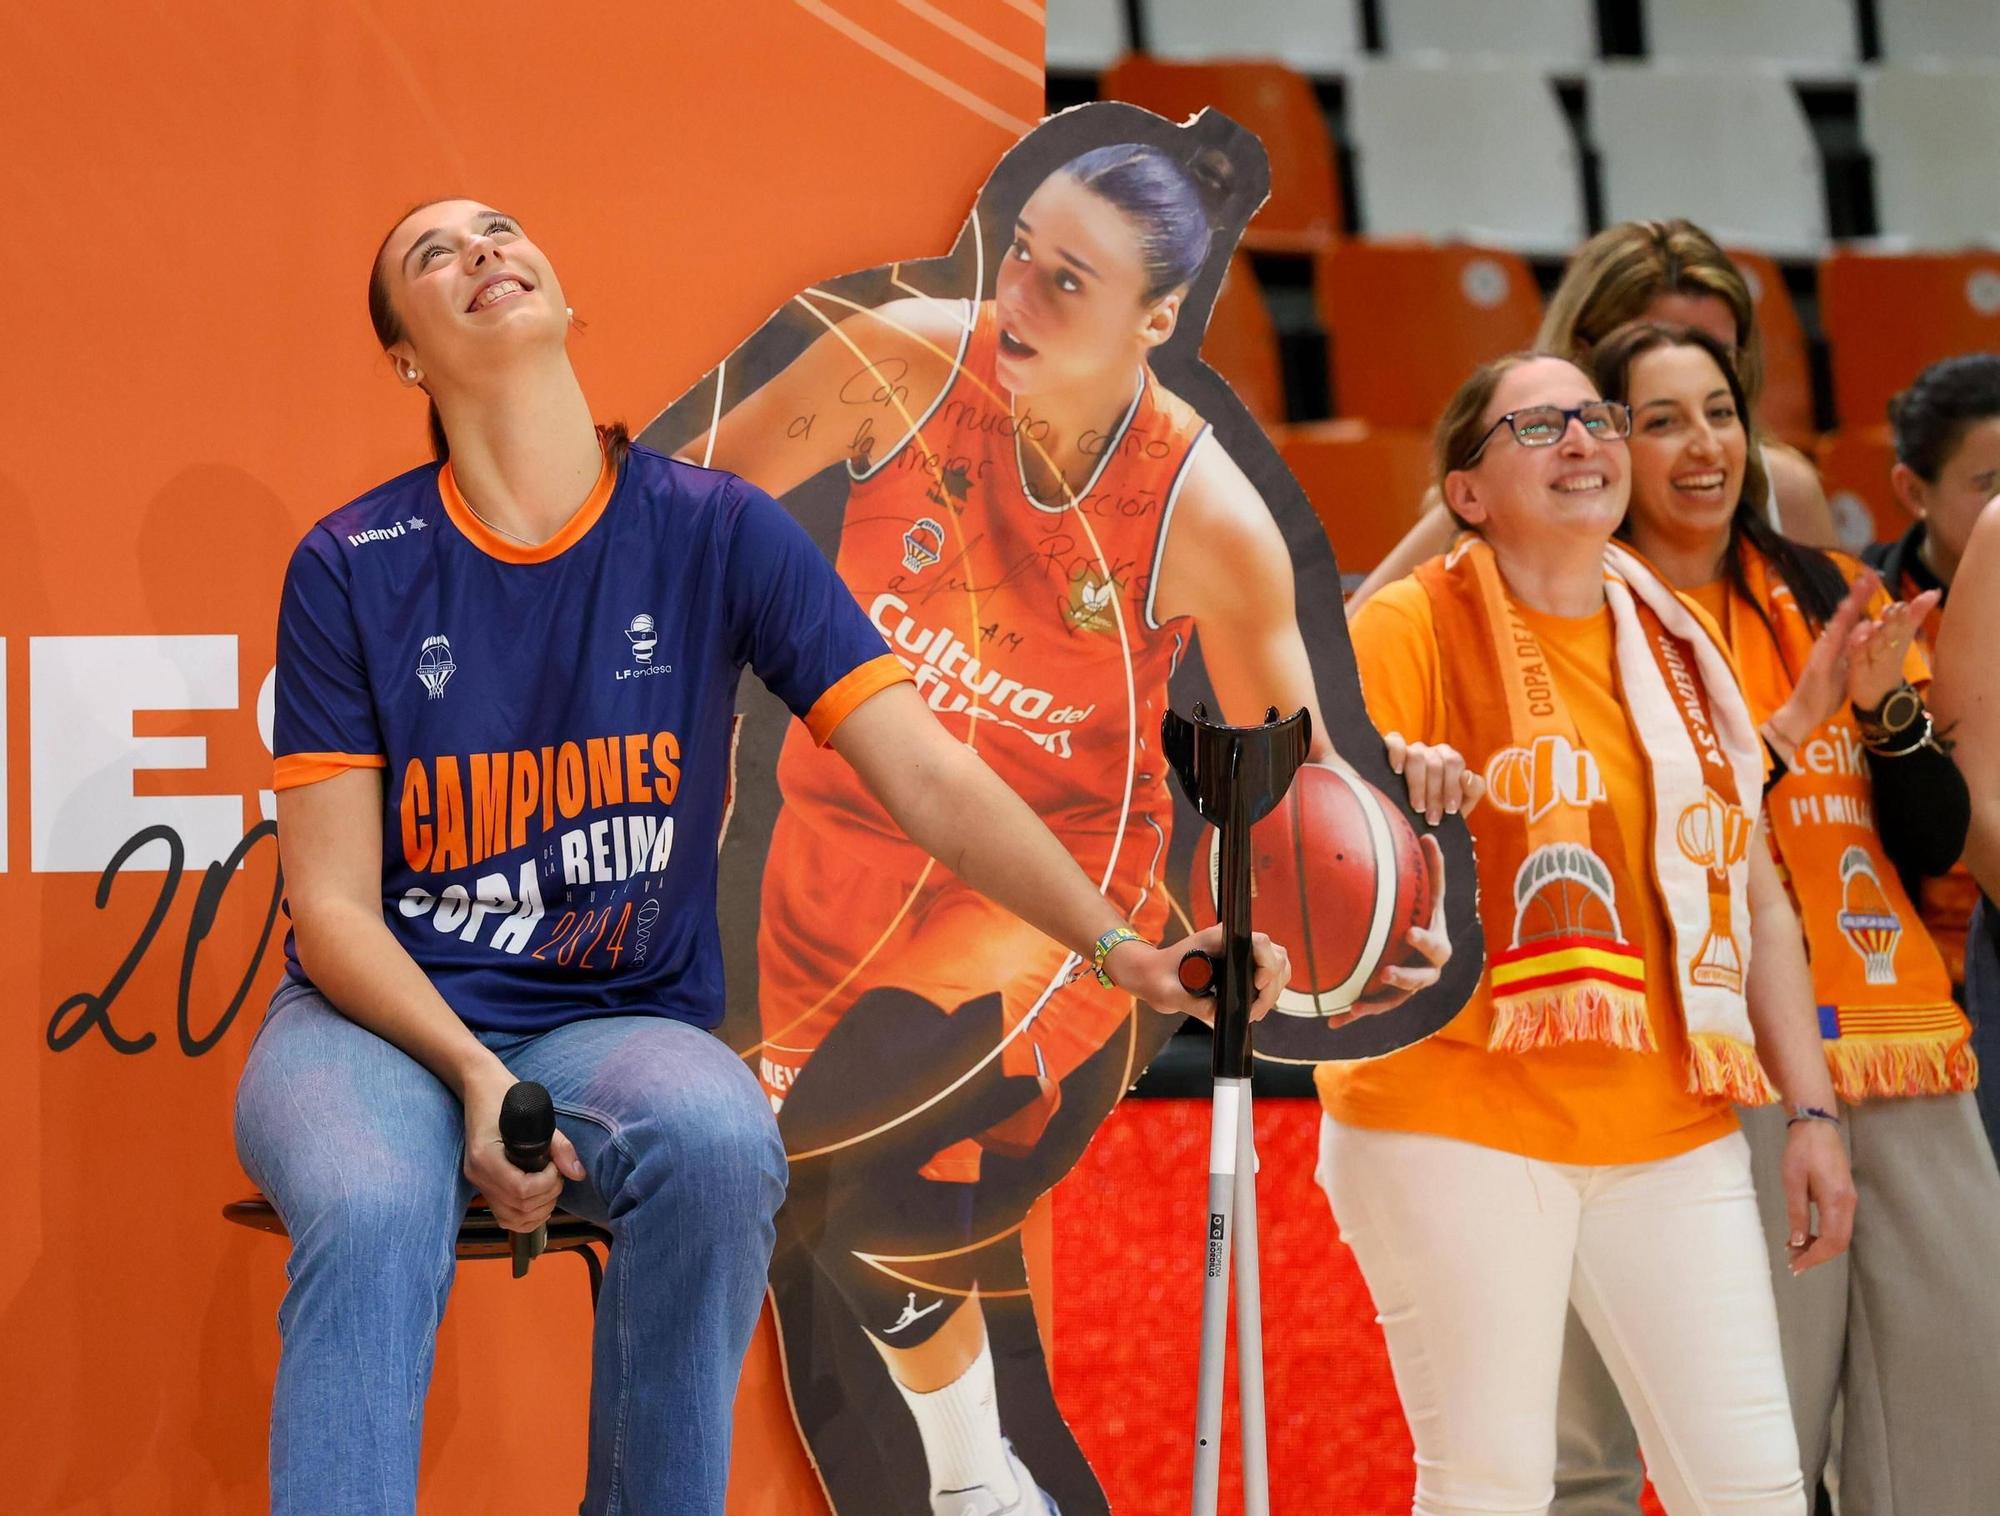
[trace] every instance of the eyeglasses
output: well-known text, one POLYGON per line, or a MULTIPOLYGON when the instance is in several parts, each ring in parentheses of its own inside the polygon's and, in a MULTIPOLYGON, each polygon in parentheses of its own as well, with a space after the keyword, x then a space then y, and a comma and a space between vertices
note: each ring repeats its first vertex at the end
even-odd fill
POLYGON ((1588 436, 1599 441, 1617 440, 1629 437, 1632 427, 1631 411, 1626 404, 1596 399, 1568 409, 1551 405, 1529 407, 1502 415, 1483 435, 1462 468, 1471 468, 1478 462, 1491 438, 1503 425, 1510 429, 1517 443, 1525 447, 1544 447, 1556 445, 1564 436, 1572 419, 1579 422, 1588 436))

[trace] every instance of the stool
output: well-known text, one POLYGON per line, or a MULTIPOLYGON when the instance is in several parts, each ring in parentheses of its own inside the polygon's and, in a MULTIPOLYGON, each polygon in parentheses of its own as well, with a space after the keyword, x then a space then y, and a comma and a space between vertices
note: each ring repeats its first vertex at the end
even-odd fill
MULTIPOLYGON (((595 1249, 600 1245, 608 1249, 612 1239, 606 1228, 558 1210, 547 1220, 547 1253, 570 1252, 578 1254, 586 1264, 594 1313, 602 1284, 603 1264, 595 1249)), ((469 1208, 459 1227, 454 1254, 459 1260, 511 1258, 511 1234, 501 1227, 482 1203, 469 1208)), ((225 1220, 255 1230, 282 1236, 288 1235, 281 1217, 264 1197, 258 1196, 225 1204, 221 1211, 225 1220)))

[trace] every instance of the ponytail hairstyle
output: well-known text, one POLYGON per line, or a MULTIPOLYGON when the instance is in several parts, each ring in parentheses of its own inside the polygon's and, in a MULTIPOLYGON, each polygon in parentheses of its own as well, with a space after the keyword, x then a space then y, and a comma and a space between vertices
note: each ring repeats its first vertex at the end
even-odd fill
POLYGON ((1547 307, 1537 339, 1537 347, 1582 361, 1583 355, 1622 325, 1643 319, 1651 303, 1664 295, 1713 296, 1727 303, 1733 315, 1736 335, 1732 383, 1754 402, 1762 389, 1762 356, 1751 291, 1743 274, 1708 233, 1688 220, 1628 221, 1604 229, 1576 249, 1547 307))
POLYGON ((1123 213, 1137 230, 1147 281, 1143 299, 1148 304, 1194 281, 1206 261, 1233 183, 1234 169, 1226 154, 1212 146, 1201 146, 1185 159, 1145 143, 1107 145, 1081 154, 1064 165, 1061 171, 1123 213))
POLYGON ((1951 357, 1933 363, 1919 373, 1908 388, 1891 399, 1888 409, 1896 459, 1928 483, 1934 484, 1973 427, 2000 414, 2000 355, 1980 353, 1951 357))
MULTIPOLYGON (((401 215, 385 234, 372 261, 368 287, 368 306, 371 322, 380 347, 386 352, 406 337, 403 325, 392 300, 386 262, 390 239, 398 227, 417 211, 448 197, 439 197, 412 206, 401 215)), ((427 432, 434 460, 442 464, 449 459, 449 445, 436 404, 427 394, 427 432)))
MULTIPOLYGON (((372 262, 368 288, 368 309, 375 335, 385 353, 407 335, 391 295, 386 259, 390 239, 399 226, 418 210, 454 197, 438 197, 410 206, 385 233, 372 262)), ((614 472, 621 470, 630 442, 629 432, 621 421, 597 426, 598 439, 614 472)), ((442 464, 449 460, 450 446, 437 405, 427 393, 427 432, 434 461, 442 464)))
MULTIPOLYGON (((1708 333, 1683 325, 1635 321, 1617 329, 1591 351, 1588 370, 1603 397, 1629 404, 1631 367, 1643 355, 1666 348, 1695 347, 1708 354, 1724 377, 1746 437, 1746 465, 1743 487, 1730 516, 1728 548, 1724 556, 1724 571, 1729 584, 1770 624, 1750 588, 1741 562, 1745 545, 1764 559, 1790 591, 1815 631, 1829 619, 1847 594, 1847 579, 1833 559, 1820 550, 1780 535, 1768 522, 1762 504, 1770 493, 1747 395, 1730 353, 1708 333)), ((1617 535, 1629 541, 1631 516, 1629 512, 1617 535)))

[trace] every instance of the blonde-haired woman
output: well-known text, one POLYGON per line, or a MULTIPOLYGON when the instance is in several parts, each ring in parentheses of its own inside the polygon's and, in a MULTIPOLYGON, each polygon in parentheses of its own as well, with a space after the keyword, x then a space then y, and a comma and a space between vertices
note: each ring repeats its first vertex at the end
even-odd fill
MULTIPOLYGON (((1616 328, 1637 320, 1678 323, 1706 331, 1734 352, 1738 375, 1754 406, 1760 392, 1763 373, 1762 339, 1755 320, 1753 295, 1741 270, 1706 231, 1688 220, 1628 221, 1607 228, 1577 248, 1546 308, 1536 340, 1537 350, 1578 359, 1616 328)), ((1833 546, 1837 540, 1823 488, 1811 463, 1790 447, 1766 442, 1763 459, 1770 489, 1762 505, 1772 525, 1794 540, 1818 546, 1833 546)), ((1380 587, 1411 572, 1418 563, 1445 550, 1454 528, 1442 500, 1433 491, 1421 520, 1368 576, 1349 602, 1350 614, 1380 587)))

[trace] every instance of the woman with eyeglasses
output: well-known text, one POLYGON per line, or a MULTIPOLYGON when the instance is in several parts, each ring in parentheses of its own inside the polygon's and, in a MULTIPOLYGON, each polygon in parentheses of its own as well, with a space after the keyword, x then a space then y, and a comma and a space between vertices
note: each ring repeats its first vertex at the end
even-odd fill
POLYGON ((1608 1356, 1669 1512, 1804 1516, 1805 1504, 1749 1158, 1732 1106, 1782 1096, 1801 1116, 1788 1132, 1784 1174, 1802 1271, 1842 1252, 1852 1220, 1852 1180, 1830 1111, 1834 1092, 1818 1049, 1800 933, 1762 835, 1763 747, 1714 627, 1612 536, 1627 510, 1630 414, 1564 358, 1520 353, 1479 369, 1440 420, 1434 454, 1441 493, 1466 534, 1362 607, 1351 629, 1369 714, 1393 746, 1431 762, 1441 749, 1475 838, 1488 968, 1467 1007, 1436 1037, 1373 1062, 1322 1065, 1321 1182, 1373 1293, 1416 1449, 1415 1516, 1544 1510, 1552 1495, 1564 1319, 1572 1303, 1608 1356))
MULTIPOLYGON (((1756 402, 1762 378, 1762 339, 1755 320, 1753 295, 1743 273, 1706 231, 1687 220, 1627 221, 1607 228, 1577 248, 1544 312, 1536 349, 1580 358, 1613 330, 1635 320, 1675 322, 1704 330, 1733 351, 1749 399, 1756 402)), ((1801 453, 1767 439, 1762 447, 1764 489, 1757 503, 1771 525, 1796 541, 1829 546, 1836 541, 1832 517, 1815 468, 1801 453)), ((1418 562, 1445 549, 1454 528, 1442 501, 1432 499, 1422 518, 1349 599, 1350 612, 1380 587, 1410 572, 1418 562)))
MULTIPOLYGON (((1721 628, 1777 767, 1766 794, 1769 839, 1804 928, 1825 1061, 1840 1103, 1812 1116, 1846 1129, 1857 1178, 1857 1220, 1850 1254, 1807 1280, 1783 1277, 1795 1231, 1779 1182, 1788 1114, 1771 1106, 1740 1112, 1754 1157, 1804 1475, 1810 1488, 1827 1468, 1834 1403, 1845 1408, 1836 1480, 1846 1512, 1975 1510, 2000 1483, 2000 1451, 1988 1451, 1986 1392, 2000 1348, 2000 1298, 1991 1294, 1989 1259, 2000 1256, 2000 1180, 1971 1092, 1977 1068, 1945 964, 1902 881, 1948 869, 1966 838, 1966 783, 1930 734, 1928 659, 1916 638, 1938 592, 1895 602, 1862 564, 1783 539, 1760 516, 1754 424, 1727 350, 1705 331, 1641 323, 1616 332, 1591 355, 1592 376, 1605 394, 1632 407, 1632 505, 1621 535, 1721 628)), ((1582 1516, 1637 1509, 1638 1456, 1610 1385, 1572 1321, 1564 1390, 1557 1513, 1582 1516)))

